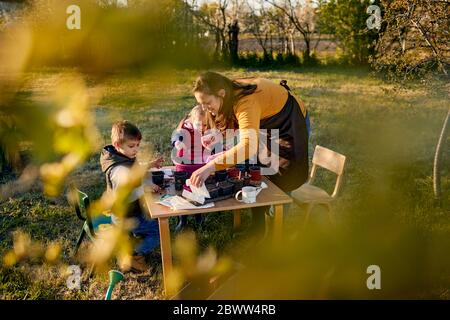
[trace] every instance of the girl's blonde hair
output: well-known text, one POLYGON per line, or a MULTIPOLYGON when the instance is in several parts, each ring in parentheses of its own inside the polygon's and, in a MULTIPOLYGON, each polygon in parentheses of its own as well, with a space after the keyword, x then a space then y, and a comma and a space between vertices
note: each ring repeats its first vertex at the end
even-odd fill
POLYGON ((204 117, 206 118, 206 123, 207 129, 211 129, 215 128, 215 121, 211 114, 203 109, 201 105, 195 105, 189 113, 180 123, 178 127, 180 129, 184 122, 185 121, 189 119, 192 123, 195 118, 204 117))

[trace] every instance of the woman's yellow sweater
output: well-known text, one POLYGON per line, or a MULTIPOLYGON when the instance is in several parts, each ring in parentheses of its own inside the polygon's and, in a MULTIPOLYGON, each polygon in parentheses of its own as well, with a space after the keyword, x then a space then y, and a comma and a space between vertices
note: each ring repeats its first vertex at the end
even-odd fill
MULTIPOLYGON (((258 150, 258 139, 261 119, 266 119, 279 113, 283 108, 288 98, 288 91, 282 86, 269 80, 261 78, 237 79, 238 82, 248 84, 256 84, 257 88, 255 92, 238 100, 233 109, 238 122, 240 139, 238 144, 220 156, 214 159, 216 170, 221 170, 234 165, 234 164, 242 162, 256 154, 258 150)), ((304 117, 306 117, 306 110, 303 102, 296 97, 304 117)))

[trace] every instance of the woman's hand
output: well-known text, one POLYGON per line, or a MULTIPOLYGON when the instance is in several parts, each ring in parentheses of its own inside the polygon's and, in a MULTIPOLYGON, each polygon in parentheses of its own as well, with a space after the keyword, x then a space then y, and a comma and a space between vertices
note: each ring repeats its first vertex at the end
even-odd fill
POLYGON ((193 186, 198 187, 200 187, 206 180, 210 175, 212 173, 215 171, 215 164, 212 162, 198 169, 192 173, 190 180, 193 186))

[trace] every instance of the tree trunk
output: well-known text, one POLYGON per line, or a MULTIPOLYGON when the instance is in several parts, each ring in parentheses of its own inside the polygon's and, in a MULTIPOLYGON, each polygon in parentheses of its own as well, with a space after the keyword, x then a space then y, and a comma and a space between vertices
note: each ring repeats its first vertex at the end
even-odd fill
POLYGON ((264 41, 263 43, 261 40, 261 46, 263 50, 263 59, 266 63, 269 59, 269 53, 266 46, 267 41, 267 37, 264 41))
POLYGON ((5 154, 1 146, 0 147, 0 173, 4 173, 3 172, 6 168, 6 159, 5 154))
POLYGON ((270 54, 273 55, 273 50, 274 52, 273 47, 273 37, 271 33, 270 38, 270 54))
POLYGON ((290 37, 286 36, 284 38, 284 54, 286 55, 290 54, 291 50, 290 45, 289 38, 290 37))
POLYGON ((226 38, 224 32, 222 31, 220 35, 221 43, 221 53, 224 60, 227 60, 228 58, 228 51, 226 38))
POLYGON ((450 114, 450 108, 447 113, 437 145, 435 154, 433 172, 433 183, 434 195, 439 204, 441 203, 441 198, 442 194, 441 189, 441 178, 440 174, 442 155, 444 148, 445 150, 445 145, 448 132, 448 122, 450 114))
POLYGON ((309 37, 309 36, 304 35, 304 41, 306 46, 305 51, 303 53, 303 57, 305 62, 309 61, 310 59, 310 54, 311 50, 310 49, 311 45, 310 43, 311 41, 309 37))
POLYGON ((290 53, 293 55, 295 55, 295 43, 293 34, 290 34, 290 44, 291 48, 290 53))
POLYGON ((239 41, 238 37, 239 33, 239 27, 237 19, 236 21, 229 25, 229 45, 230 55, 232 63, 236 63, 238 60, 238 47, 239 41))
POLYGON ((217 60, 218 60, 219 57, 219 53, 221 48, 221 43, 220 34, 218 30, 216 30, 215 33, 215 44, 214 59, 217 60))

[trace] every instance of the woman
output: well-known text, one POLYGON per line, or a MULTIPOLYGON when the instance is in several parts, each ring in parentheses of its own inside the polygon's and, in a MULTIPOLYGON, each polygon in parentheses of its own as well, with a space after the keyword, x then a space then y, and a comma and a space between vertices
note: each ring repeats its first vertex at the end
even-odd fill
POLYGON ((257 153, 259 129, 279 129, 279 170, 277 174, 267 177, 284 191, 289 192, 297 188, 307 180, 308 172, 308 143, 309 119, 303 102, 292 95, 284 80, 279 85, 263 78, 245 78, 233 80, 214 72, 207 72, 200 75, 194 83, 193 93, 198 103, 215 117, 216 127, 223 131, 227 129, 239 129, 240 139, 239 143, 219 157, 194 172, 191 177, 191 182, 196 186, 202 185, 212 172, 233 166, 238 158, 238 154, 245 154, 245 159, 249 159, 257 153), (230 159, 235 160, 227 163, 230 159))

